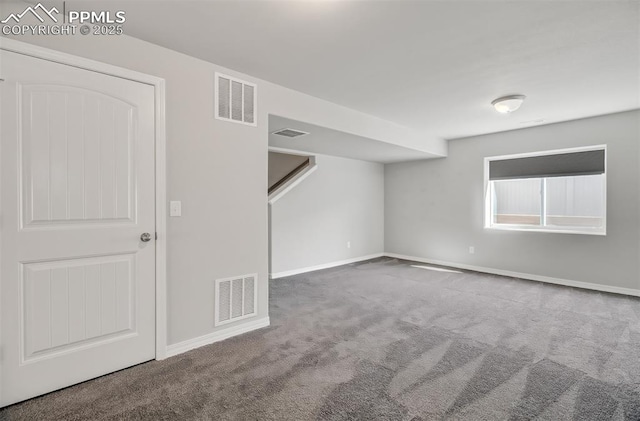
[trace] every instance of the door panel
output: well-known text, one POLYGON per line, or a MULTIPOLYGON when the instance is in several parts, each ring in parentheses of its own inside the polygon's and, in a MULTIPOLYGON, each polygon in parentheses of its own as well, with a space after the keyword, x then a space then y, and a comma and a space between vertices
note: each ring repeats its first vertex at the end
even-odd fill
POLYGON ((2 211, 0 279, 0 344, 2 348, 0 371, 0 407, 152 359, 155 355, 155 242, 140 242, 142 232, 155 233, 154 124, 154 87, 145 84, 10 52, 0 50, 0 93, 1 97, 0 202, 2 211))
POLYGON ((120 255, 48 262, 32 263, 23 265, 23 292, 22 313, 26 316, 21 341, 24 345, 21 361, 30 362, 55 353, 70 352, 88 344, 99 345, 101 341, 135 333, 135 299, 133 287, 133 269, 135 265, 135 254, 120 255))
POLYGON ((132 217, 135 213, 134 193, 135 169, 134 129, 138 122, 137 108, 116 98, 87 90, 66 86, 18 84, 23 111, 21 148, 22 180, 24 203, 23 216, 26 226, 56 223, 111 221, 134 222, 132 217))

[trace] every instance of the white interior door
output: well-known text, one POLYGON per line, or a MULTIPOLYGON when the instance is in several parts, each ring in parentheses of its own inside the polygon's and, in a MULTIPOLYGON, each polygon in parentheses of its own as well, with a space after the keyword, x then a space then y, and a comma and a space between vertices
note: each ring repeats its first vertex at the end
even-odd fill
POLYGON ((149 85, 10 52, 0 50, 1 141, 0 154, 1 215, 0 308, 0 407, 61 388, 155 358, 154 88, 149 85), (142 233, 150 233, 150 242, 141 241, 142 233))

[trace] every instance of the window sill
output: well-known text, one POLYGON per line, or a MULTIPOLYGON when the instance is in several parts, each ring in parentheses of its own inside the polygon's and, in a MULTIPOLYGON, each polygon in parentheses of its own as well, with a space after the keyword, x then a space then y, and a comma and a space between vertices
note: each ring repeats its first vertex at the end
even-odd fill
POLYGON ((577 229, 559 228, 539 227, 535 227, 516 225, 492 225, 490 226, 485 226, 485 229, 491 230, 508 231, 531 232, 540 232, 551 233, 570 234, 589 235, 602 236, 606 236, 606 230, 603 231, 594 229, 591 230, 587 229, 575 230, 577 229))

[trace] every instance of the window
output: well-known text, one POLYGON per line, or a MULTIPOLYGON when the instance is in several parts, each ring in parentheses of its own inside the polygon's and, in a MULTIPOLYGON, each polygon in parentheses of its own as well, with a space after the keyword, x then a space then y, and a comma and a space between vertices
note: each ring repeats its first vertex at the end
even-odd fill
POLYGON ((606 146, 584 148, 497 157, 485 158, 485 177, 486 195, 485 228, 531 231, 544 231, 604 235, 606 231, 606 146))

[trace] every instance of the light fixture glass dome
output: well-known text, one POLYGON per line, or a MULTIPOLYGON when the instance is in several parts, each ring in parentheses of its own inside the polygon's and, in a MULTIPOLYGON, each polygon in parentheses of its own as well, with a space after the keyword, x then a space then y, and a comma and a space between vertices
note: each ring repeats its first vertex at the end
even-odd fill
POLYGON ((506 114, 511 113, 519 109, 523 102, 526 97, 523 95, 510 95, 495 99, 492 103, 496 111, 506 114))

